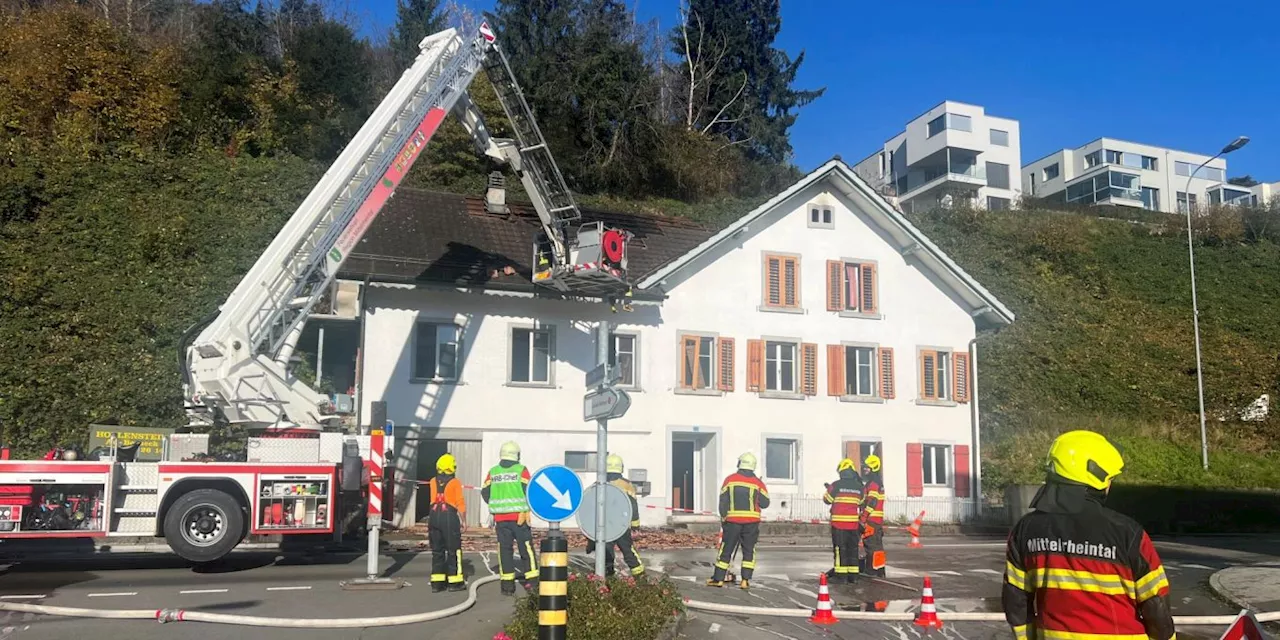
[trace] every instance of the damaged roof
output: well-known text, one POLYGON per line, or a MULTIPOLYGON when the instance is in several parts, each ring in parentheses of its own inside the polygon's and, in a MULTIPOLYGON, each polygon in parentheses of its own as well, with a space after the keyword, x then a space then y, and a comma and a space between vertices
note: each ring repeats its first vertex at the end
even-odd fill
MULTIPOLYGON (((344 263, 339 273, 340 278, 411 284, 449 284, 462 287, 487 287, 533 290, 531 262, 535 237, 542 230, 535 211, 526 203, 508 203, 509 212, 497 214, 486 211, 485 198, 401 187, 344 263)), ((610 212, 583 208, 582 223, 603 221, 606 225, 621 228, 635 234, 627 250, 631 277, 638 281, 698 246, 713 235, 713 230, 687 219, 657 215, 610 212)))

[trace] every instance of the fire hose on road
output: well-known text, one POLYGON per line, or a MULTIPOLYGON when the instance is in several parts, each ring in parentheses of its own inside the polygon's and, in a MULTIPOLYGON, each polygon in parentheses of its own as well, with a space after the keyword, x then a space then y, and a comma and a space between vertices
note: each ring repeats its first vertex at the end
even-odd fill
POLYGON ((123 610, 79 608, 0 602, 0 611, 8 611, 67 617, 140 620, 155 620, 159 622, 200 622, 244 626, 287 628, 360 628, 408 625, 437 620, 462 613, 476 604, 478 587, 500 580, 499 575, 491 575, 471 582, 467 599, 463 602, 442 610, 403 615, 360 618, 298 619, 225 614, 178 609, 139 609, 123 610))

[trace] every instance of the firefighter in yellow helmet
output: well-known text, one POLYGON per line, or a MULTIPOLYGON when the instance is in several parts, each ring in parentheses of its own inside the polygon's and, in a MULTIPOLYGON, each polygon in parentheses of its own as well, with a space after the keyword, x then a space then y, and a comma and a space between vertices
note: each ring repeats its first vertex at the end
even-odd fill
POLYGON ((1158 554, 1146 532, 1137 522, 1102 505, 1114 479, 1122 472, 1124 461, 1119 451, 1100 434, 1079 429, 1059 435, 1049 450, 1046 482, 1031 503, 1032 512, 1022 517, 1013 529, 1008 540, 1002 602, 1004 613, 1018 640, 1030 638, 1144 638, 1170 640, 1176 636, 1169 604, 1170 585, 1158 554))
POLYGON ((481 491, 481 495, 494 519, 499 551, 500 590, 503 595, 515 595, 515 581, 517 573, 523 573, 525 590, 530 593, 536 593, 536 581, 539 577, 537 558, 533 548, 527 492, 531 477, 529 470, 520 462, 521 450, 517 443, 509 441, 500 446, 500 463, 490 469, 485 478, 481 491), (516 565, 512 547, 520 553, 520 564, 516 565))
POLYGON ((708 586, 722 587, 737 547, 741 545, 742 555, 740 588, 748 590, 755 566, 755 546, 759 536, 761 510, 768 507, 770 503, 767 487, 755 473, 757 458, 749 452, 741 455, 738 460, 738 470, 724 479, 719 499, 719 511, 722 521, 722 538, 712 578, 707 582, 708 586))
POLYGON ((865 553, 862 559, 862 575, 884 578, 886 562, 883 540, 884 532, 884 506, 885 496, 881 470, 881 459, 873 453, 864 460, 862 470, 864 488, 861 514, 862 536, 865 553))
POLYGON ((837 466, 838 479, 834 482, 826 485, 826 491, 823 497, 825 503, 830 505, 830 521, 834 559, 834 567, 828 574, 829 579, 838 579, 851 583, 855 581, 860 572, 859 557, 860 516, 863 492, 863 483, 858 473, 857 464, 851 459, 845 458, 837 466))
MULTIPOLYGON (((609 454, 606 459, 607 482, 619 488, 628 496, 631 506, 631 526, 617 539, 605 545, 606 576, 613 576, 615 572, 615 563, 614 546, 617 546, 633 577, 639 577, 644 574, 645 569, 634 548, 632 532, 638 529, 640 525, 636 491, 632 483, 623 477, 624 466, 623 459, 615 454, 609 454)), ((588 541, 587 551, 588 555, 597 549, 595 541, 588 541)))
POLYGON ((467 590, 462 567, 462 534, 465 529, 466 505, 461 481, 456 477, 457 465, 455 457, 447 452, 437 460, 437 475, 429 481, 430 504, 428 517, 429 537, 432 553, 432 567, 431 584, 432 592, 444 591, 447 587, 451 591, 463 591, 467 590))

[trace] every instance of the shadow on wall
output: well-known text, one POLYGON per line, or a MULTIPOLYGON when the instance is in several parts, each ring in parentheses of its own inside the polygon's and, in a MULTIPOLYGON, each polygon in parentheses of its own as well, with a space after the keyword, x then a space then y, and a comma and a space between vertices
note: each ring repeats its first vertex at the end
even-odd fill
MULTIPOLYGON (((1142 486, 1115 484, 1112 489, 1105 504, 1110 508, 1135 519, 1152 535, 1245 533, 1269 533, 1280 532, 1280 492, 1156 486, 1142 486)), ((1033 498, 1038 486, 1022 485, 1006 489, 1006 505, 1025 505, 1033 498)), ((1014 508, 1009 511, 1014 519, 1027 510, 1014 508)))

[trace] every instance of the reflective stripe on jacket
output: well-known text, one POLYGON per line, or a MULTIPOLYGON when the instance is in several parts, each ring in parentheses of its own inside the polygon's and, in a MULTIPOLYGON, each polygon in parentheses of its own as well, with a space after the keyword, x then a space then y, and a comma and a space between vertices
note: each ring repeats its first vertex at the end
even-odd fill
POLYGON ((527 501, 527 486, 531 478, 527 468, 518 463, 505 467, 500 464, 492 468, 486 476, 482 489, 482 495, 488 504, 488 508, 496 521, 517 521, 519 514, 530 511, 527 501))
POLYGON ((842 475, 838 480, 830 485, 823 497, 825 503, 831 505, 830 514, 830 521, 833 528, 844 530, 854 530, 858 528, 861 514, 862 494, 863 487, 861 479, 855 474, 842 475))
POLYGON ((879 525, 883 524, 885 496, 882 485, 878 480, 873 478, 867 481, 864 490, 862 508, 862 516, 863 522, 879 525))
POLYGON ((766 485, 752 473, 740 471, 726 477, 722 486, 719 501, 719 513, 724 521, 736 523, 746 523, 759 522, 761 518, 761 510, 769 506, 769 498, 766 485))

